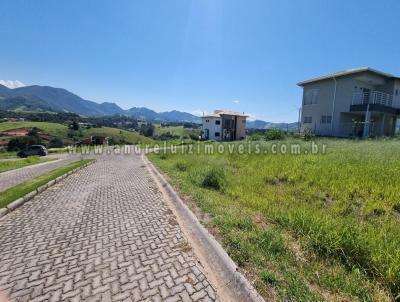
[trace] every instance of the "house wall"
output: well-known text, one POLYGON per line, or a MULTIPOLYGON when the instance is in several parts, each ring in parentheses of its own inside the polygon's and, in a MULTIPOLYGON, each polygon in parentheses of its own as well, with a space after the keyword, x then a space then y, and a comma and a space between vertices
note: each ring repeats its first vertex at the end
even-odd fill
POLYGON ((331 124, 321 124, 321 115, 332 115, 332 102, 334 95, 334 81, 329 79, 305 85, 303 91, 303 95, 301 120, 302 130, 309 129, 314 133, 320 135, 331 135, 331 124), (305 104, 305 100, 306 96, 311 90, 317 90, 316 104, 305 104), (305 118, 311 118, 311 123, 304 123, 305 118))
POLYGON ((203 131, 204 131, 208 130, 209 134, 209 135, 208 139, 213 140, 221 140, 222 132, 222 122, 221 118, 217 117, 202 117, 202 125, 203 131), (219 125, 215 124, 217 120, 221 121, 219 125), (215 136, 216 133, 219 133, 219 136, 215 136))
POLYGON ((238 116, 237 119, 236 137, 239 140, 244 139, 246 136, 246 117, 238 116))

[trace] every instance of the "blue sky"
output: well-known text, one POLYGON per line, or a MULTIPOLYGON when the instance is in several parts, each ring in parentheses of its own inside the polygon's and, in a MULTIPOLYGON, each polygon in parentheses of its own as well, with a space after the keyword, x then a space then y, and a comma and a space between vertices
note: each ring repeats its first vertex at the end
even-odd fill
POLYGON ((106 101, 116 102, 122 107, 145 106, 162 112, 175 109, 190 112, 211 111, 218 108, 244 111, 260 119, 277 122, 284 121, 296 121, 301 99, 301 90, 295 83, 308 78, 348 68, 367 66, 400 75, 400 0, 371 1, 313 0, 296 1, 240 0, 145 0, 92 1, 52 0, 28 1, 14 0, 0 2, 0 79, 65 88, 85 98, 99 102, 106 101))

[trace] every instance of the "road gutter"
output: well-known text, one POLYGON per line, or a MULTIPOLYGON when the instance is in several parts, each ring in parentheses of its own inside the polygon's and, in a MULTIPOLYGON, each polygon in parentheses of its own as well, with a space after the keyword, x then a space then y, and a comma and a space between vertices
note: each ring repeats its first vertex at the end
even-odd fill
POLYGON ((220 301, 249 301, 260 302, 264 301, 247 279, 240 273, 238 268, 233 261, 212 234, 201 224, 197 218, 159 171, 148 159, 143 153, 142 158, 164 197, 177 218, 182 230, 193 249, 195 255, 203 267, 209 280, 217 290, 218 297, 220 301))

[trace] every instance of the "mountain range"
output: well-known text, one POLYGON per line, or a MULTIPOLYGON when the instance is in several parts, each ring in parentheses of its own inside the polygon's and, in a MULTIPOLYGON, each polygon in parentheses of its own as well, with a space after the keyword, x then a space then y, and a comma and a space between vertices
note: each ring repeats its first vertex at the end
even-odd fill
MULTIPOLYGON (((145 107, 135 107, 125 110, 114 103, 108 102, 99 103, 81 98, 81 97, 62 88, 56 88, 48 86, 40 86, 36 85, 30 86, 23 86, 14 88, 10 88, 0 84, 0 110, 15 110, 57 112, 72 112, 84 116, 103 116, 120 114, 148 121, 157 122, 188 122, 201 123, 201 118, 192 114, 175 110, 166 112, 156 112, 145 107)), ((297 123, 285 124, 287 123, 271 123, 259 120, 247 122, 248 128, 268 129, 269 128, 293 129, 297 127, 297 123)))

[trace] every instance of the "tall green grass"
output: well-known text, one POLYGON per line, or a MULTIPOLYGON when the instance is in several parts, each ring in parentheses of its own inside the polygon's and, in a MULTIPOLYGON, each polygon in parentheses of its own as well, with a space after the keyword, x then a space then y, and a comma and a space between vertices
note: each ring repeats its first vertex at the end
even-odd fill
MULTIPOLYGON (((313 282, 329 291, 365 300, 373 300, 377 296, 382 297, 381 289, 394 300, 400 294, 400 156, 400 142, 395 140, 367 141, 319 140, 328 145, 327 154, 304 154, 298 155, 284 154, 241 154, 237 152, 211 155, 202 154, 167 154, 166 159, 161 160, 159 155, 154 154, 150 157, 163 170, 167 172, 184 193, 190 196, 205 211, 215 216, 213 222, 223 236, 225 247, 241 266, 261 267, 254 255, 265 256, 265 252, 260 245, 248 238, 263 229, 267 226, 256 224, 254 231, 230 225, 228 220, 260 217, 280 230, 278 234, 290 233, 306 251, 310 251, 318 259, 300 268, 295 264, 290 270, 282 269, 287 272, 285 279, 297 272, 305 284, 313 282), (334 278, 315 278, 307 273, 306 267, 319 266, 318 261, 334 263, 346 277, 349 284, 343 284, 338 281, 327 283, 322 281, 334 278), (205 171, 214 171, 216 168, 219 172, 210 172, 221 186, 208 186, 197 179, 204 179, 205 171), (176 169, 179 162, 186 169, 176 169)), ((276 286, 283 297, 288 297, 290 283, 287 279, 285 285, 276 286)), ((269 150, 271 143, 264 143, 261 150, 269 150)), ((304 148, 309 148, 311 143, 300 142, 304 148)), ((290 140, 281 142, 287 144, 295 142, 290 140)), ((317 295, 313 297, 309 300, 319 300, 317 295)))

